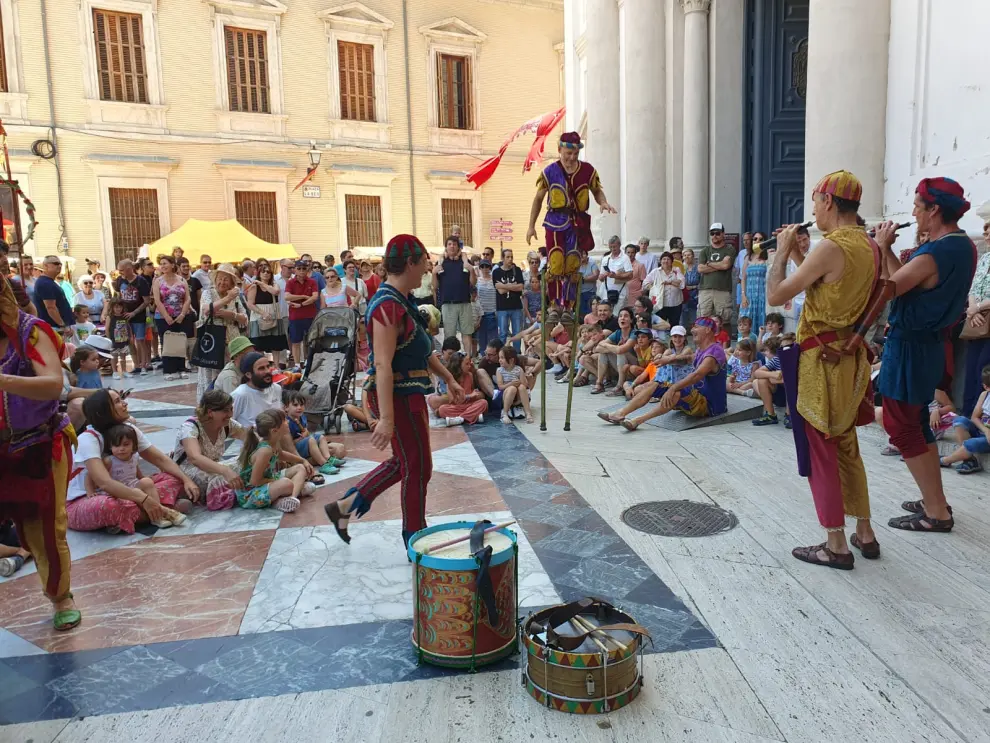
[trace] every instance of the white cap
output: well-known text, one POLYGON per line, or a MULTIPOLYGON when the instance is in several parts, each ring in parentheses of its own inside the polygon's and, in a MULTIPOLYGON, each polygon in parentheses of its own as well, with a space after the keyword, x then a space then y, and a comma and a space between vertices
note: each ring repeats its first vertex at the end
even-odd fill
POLYGON ((91 348, 97 352, 101 357, 108 358, 112 357, 110 353, 113 349, 113 344, 111 340, 103 336, 94 335, 90 335, 79 346, 91 348))
POLYGON ((684 326, 679 325, 673 327, 670 331, 670 336, 677 335, 681 336, 686 337, 687 332, 684 326))
POLYGON ((716 230, 724 232, 724 225, 720 222, 713 222, 709 229, 711 231, 716 230))

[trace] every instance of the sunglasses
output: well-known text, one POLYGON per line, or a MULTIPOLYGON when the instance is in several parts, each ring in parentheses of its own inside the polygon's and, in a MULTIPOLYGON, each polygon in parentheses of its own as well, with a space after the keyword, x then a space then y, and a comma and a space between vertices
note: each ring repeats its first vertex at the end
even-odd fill
POLYGON ((713 230, 709 232, 710 236, 714 236, 723 234, 723 231, 719 230, 713 230))

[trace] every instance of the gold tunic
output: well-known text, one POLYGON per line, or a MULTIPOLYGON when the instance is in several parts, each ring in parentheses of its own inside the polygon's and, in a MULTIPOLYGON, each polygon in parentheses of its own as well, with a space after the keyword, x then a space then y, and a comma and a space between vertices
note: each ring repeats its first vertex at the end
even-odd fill
MULTIPOLYGON (((812 336, 853 327, 866 308, 875 278, 874 254, 863 227, 843 226, 823 236, 839 246, 846 258, 841 278, 833 283, 825 283, 821 278, 808 288, 797 332, 798 343, 812 336)), ((809 424, 827 436, 837 436, 851 429, 854 425, 858 408, 867 388, 871 371, 865 348, 860 347, 855 355, 843 355, 837 364, 824 362, 818 349, 803 350, 800 356, 797 409, 809 424)), ((846 343, 845 338, 828 345, 838 350, 846 343)))

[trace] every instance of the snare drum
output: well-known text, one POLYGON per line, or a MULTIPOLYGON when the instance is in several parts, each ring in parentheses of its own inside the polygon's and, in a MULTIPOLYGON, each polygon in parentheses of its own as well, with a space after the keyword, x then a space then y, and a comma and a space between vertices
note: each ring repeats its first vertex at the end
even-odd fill
POLYGON ((518 611, 517 575, 518 547, 515 533, 505 528, 484 534, 484 547, 491 547, 491 556, 486 569, 490 577, 493 596, 488 597, 495 609, 495 617, 490 616, 483 590, 479 592, 480 559, 473 554, 469 540, 425 554, 429 548, 470 534, 475 524, 468 522, 454 522, 430 527, 414 534, 409 540, 408 555, 413 564, 413 582, 414 610, 412 640, 421 660, 440 666, 471 669, 496 662, 515 652, 518 647, 517 621, 518 611))
POLYGON ((637 697, 642 687, 642 639, 650 635, 631 616, 602 601, 588 599, 572 604, 551 607, 529 615, 522 628, 526 665, 521 678, 530 696, 550 709, 579 714, 595 714, 613 711, 627 705, 637 697), (588 634, 591 626, 602 630, 588 634), (575 620, 560 619, 569 615, 575 620))

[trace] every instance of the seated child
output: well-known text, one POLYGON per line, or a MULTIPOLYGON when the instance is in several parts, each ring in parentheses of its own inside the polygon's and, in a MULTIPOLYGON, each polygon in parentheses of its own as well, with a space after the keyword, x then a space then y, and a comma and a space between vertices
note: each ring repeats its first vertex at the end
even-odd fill
MULTIPOLYGON (((158 499, 158 491, 152 479, 143 476, 138 463, 138 440, 136 431, 130 425, 120 424, 110 427, 105 436, 111 450, 111 456, 104 458, 104 464, 112 479, 128 487, 141 490, 147 495, 158 499)), ((150 522, 155 526, 161 529, 182 525, 186 520, 186 515, 162 505, 164 518, 150 522)), ((88 473, 85 481, 87 496, 96 495, 97 489, 88 473)))
POLYGON ((784 324, 784 319, 782 314, 777 312, 772 312, 766 315, 766 326, 759 329, 759 345, 758 350, 764 353, 764 346, 769 338, 782 335, 784 324))
POLYGON ((634 340, 633 351, 636 355, 636 362, 632 364, 628 365, 627 372, 633 379, 645 370, 647 366, 651 363, 654 355, 652 349, 653 336, 649 329, 637 329, 633 331, 634 340))
POLYGON ((288 421, 289 430, 297 455, 317 466, 322 475, 335 475, 339 473, 339 469, 344 463, 343 458, 346 450, 342 444, 331 443, 323 433, 310 433, 305 412, 306 396, 297 391, 286 391, 283 396, 283 405, 288 421))
POLYGON ((984 470, 976 455, 990 453, 990 365, 982 370, 981 380, 984 389, 976 404, 969 419, 956 415, 952 426, 959 448, 951 454, 939 460, 942 467, 955 467, 957 473, 967 475, 984 470))
POLYGON ((528 288, 523 293, 524 325, 529 325, 534 322, 538 322, 542 304, 540 281, 539 275, 534 275, 530 280, 528 288))
POLYGON ((595 352, 596 347, 605 338, 604 328, 597 321, 584 325, 581 329, 583 337, 581 338, 579 348, 578 371, 574 381, 574 387, 582 387, 589 384, 590 378, 597 373, 598 365, 598 356, 595 352))
POLYGON ((355 433, 363 431, 373 431, 378 422, 378 419, 371 409, 368 402, 369 398, 367 390, 362 388, 361 407, 350 404, 344 404, 344 411, 350 420, 352 429, 355 433))
POLYGON ((686 329, 682 326, 675 326, 671 331, 671 347, 665 351, 658 362, 656 362, 657 370, 653 380, 662 385, 671 385, 689 376, 693 369, 694 352, 686 343, 686 329))
POLYGON ((746 337, 739 340, 733 353, 728 362, 728 369, 727 392, 739 395, 744 395, 752 397, 755 393, 753 387, 752 372, 761 365, 755 359, 755 342, 746 337))
POLYGON ((667 349, 664 343, 658 340, 653 340, 650 345, 650 352, 651 356, 650 361, 642 372, 633 380, 625 382, 625 395, 627 399, 631 399, 642 387, 645 384, 653 380, 656 375, 658 368, 657 364, 661 360, 664 353, 667 349))
POLYGON ((752 318, 745 316, 741 316, 738 321, 738 330, 737 343, 745 339, 752 341, 754 345, 754 351, 759 341, 758 336, 752 329, 752 318))
POLYGON ((75 382, 73 386, 82 389, 102 389, 102 381, 100 372, 101 358, 95 349, 89 346, 83 346, 76 349, 69 362, 70 369, 75 377, 75 382))
POLYGON ((780 360, 777 354, 782 344, 781 337, 777 335, 772 335, 767 338, 763 346, 765 358, 763 365, 752 371, 753 388, 764 404, 764 411, 760 418, 753 420, 753 425, 758 426, 773 425, 779 423, 775 408, 775 404, 782 406, 783 401, 778 389, 783 392, 782 376, 780 360))
POLYGON ((234 491, 241 508, 258 509, 272 506, 285 513, 295 512, 300 506, 299 496, 312 495, 317 486, 306 479, 314 472, 311 464, 294 454, 281 449, 281 444, 289 434, 288 420, 284 410, 270 409, 257 414, 254 428, 248 430, 239 459, 239 471, 244 487, 234 491), (280 471, 279 466, 282 462, 291 464, 287 469, 280 471))

